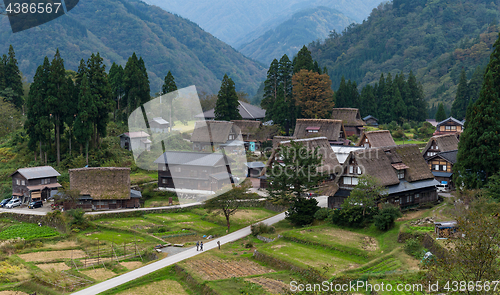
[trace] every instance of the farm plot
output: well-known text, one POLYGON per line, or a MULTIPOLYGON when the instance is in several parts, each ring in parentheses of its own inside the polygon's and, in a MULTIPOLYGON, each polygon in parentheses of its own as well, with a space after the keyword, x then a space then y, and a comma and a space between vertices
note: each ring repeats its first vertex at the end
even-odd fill
POLYGON ((12 225, 0 232, 0 240, 4 240, 20 238, 27 240, 37 238, 51 237, 59 235, 57 231, 52 228, 45 226, 39 226, 35 224, 29 223, 21 223, 12 225))
POLYGON ((44 264, 37 264, 36 266, 44 271, 53 271, 51 270, 58 271, 68 270, 71 268, 64 263, 46 263, 44 264))
POLYGON ((261 286, 268 292, 272 294, 278 294, 282 293, 284 289, 288 288, 289 286, 284 283, 280 281, 268 278, 262 277, 256 277, 254 278, 246 278, 245 280, 255 284, 257 284, 261 286))
POLYGON ((146 285, 137 287, 124 291, 116 294, 121 295, 155 295, 159 294, 180 295, 187 295, 187 294, 181 285, 177 282, 173 280, 163 280, 156 282, 152 282, 146 285))
POLYGON ((36 252, 24 254, 19 254, 18 256, 25 261, 30 262, 45 262, 54 261, 74 258, 72 259, 82 258, 86 256, 85 252, 81 250, 64 250, 60 251, 50 251, 36 252))
POLYGON ((97 269, 93 269, 81 271, 80 272, 89 277, 97 281, 104 281, 115 276, 117 274, 112 271, 107 269, 101 268, 95 268, 97 269))
POLYGON ((242 277, 267 273, 274 272, 274 270, 264 267, 250 260, 224 260, 213 257, 204 257, 200 259, 192 260, 186 262, 187 268, 193 273, 195 273, 204 280, 216 280, 225 279, 233 277, 242 277))

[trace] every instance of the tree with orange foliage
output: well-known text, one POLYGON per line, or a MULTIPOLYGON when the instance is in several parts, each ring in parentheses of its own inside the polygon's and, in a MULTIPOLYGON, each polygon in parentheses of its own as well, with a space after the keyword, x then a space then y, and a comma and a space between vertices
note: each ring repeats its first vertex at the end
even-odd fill
POLYGON ((331 87, 331 80, 327 74, 319 74, 316 72, 305 70, 304 69, 293 75, 292 79, 293 87, 293 97, 300 110, 301 117, 306 118, 313 118, 322 119, 331 117, 331 112, 334 106, 334 101, 333 99, 334 93, 331 87))

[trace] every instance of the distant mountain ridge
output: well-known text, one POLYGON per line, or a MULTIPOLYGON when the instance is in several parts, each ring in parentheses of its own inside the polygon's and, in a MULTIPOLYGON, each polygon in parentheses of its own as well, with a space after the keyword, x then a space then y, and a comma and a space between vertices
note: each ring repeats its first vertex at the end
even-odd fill
MULTIPOLYGON (((100 52, 108 69, 113 61, 124 66, 133 51, 144 59, 150 80, 152 93, 159 92, 165 75, 171 70, 179 88, 195 84, 199 90, 211 93, 218 93, 222 77, 226 73, 234 80, 238 91, 243 91, 252 95, 256 91, 259 84, 265 77, 265 69, 259 64, 245 57, 240 53, 203 30, 193 22, 137 0, 86 0, 79 3, 71 12, 49 23, 15 34, 6 29, 0 32, 0 52, 7 52, 10 43, 14 46, 21 71, 30 80, 46 54, 51 60, 58 47, 65 62, 66 69, 77 70, 80 59, 88 59, 91 53, 100 52)), ((0 27, 9 28, 7 16, 0 16, 0 27)))
POLYGON ((288 19, 295 13, 301 10, 322 6, 335 9, 357 22, 362 22, 369 14, 383 0, 279 0, 269 1, 261 0, 245 1, 223 0, 206 0, 202 1, 196 0, 143 0, 147 3, 156 5, 166 10, 180 15, 198 24, 205 30, 225 42, 238 49, 243 45, 258 38, 270 29, 274 29, 280 24, 288 19))
POLYGON ((301 47, 319 39, 323 40, 329 36, 331 30, 341 31, 350 24, 355 21, 335 9, 322 6, 320 7, 310 8, 302 10, 296 13, 289 19, 279 25, 274 29, 269 30, 261 36, 253 41, 243 45, 239 49, 239 51, 249 57, 265 64, 269 65, 274 58, 279 59, 283 54, 287 54, 291 58, 299 51, 301 47))

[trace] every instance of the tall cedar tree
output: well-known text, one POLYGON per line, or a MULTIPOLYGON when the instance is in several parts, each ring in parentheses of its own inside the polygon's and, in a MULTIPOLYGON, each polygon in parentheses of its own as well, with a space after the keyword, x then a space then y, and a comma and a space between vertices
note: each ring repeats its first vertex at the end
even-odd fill
POLYGON ((242 118, 240 114, 238 109, 239 105, 238 98, 237 93, 236 95, 235 85, 232 79, 225 74, 222 81, 220 91, 219 89, 217 102, 215 108, 215 120, 221 120, 225 121, 236 120, 241 120, 242 118))
POLYGON ((349 106, 349 99, 348 101, 349 91, 344 76, 342 76, 340 84, 338 89, 335 93, 335 103, 336 107, 343 108, 349 106))
POLYGON ((491 57, 484 80, 479 99, 475 102, 467 112, 466 121, 464 127, 464 131, 460 137, 456 168, 457 173, 453 173, 457 178, 456 183, 463 184, 469 188, 481 188, 488 182, 488 178, 500 170, 500 123, 500 100, 499 93, 500 73, 498 72, 500 61, 499 40, 495 44, 495 49, 491 57))
POLYGON ((9 46, 8 56, 5 63, 4 67, 5 71, 5 88, 9 88, 12 89, 12 95, 9 100, 15 105, 18 110, 22 109, 23 101, 23 92, 22 75, 19 69, 17 61, 14 50, 12 45, 9 46))
MULTIPOLYGON (((3 58, 0 58, 0 91, 4 89, 5 89, 5 74, 6 76, 5 69, 5 62, 3 58)), ((5 56, 5 60, 6 60, 6 56, 4 55, 5 56)))
POLYGON ((149 81, 147 78, 147 73, 142 58, 139 60, 134 52, 127 62, 124 71, 124 86, 125 91, 124 102, 127 104, 126 111, 127 116, 143 103, 149 101, 150 95, 149 81))
POLYGON ((86 155, 86 162, 88 165, 88 156, 89 142, 91 138, 92 134, 92 130, 93 120, 96 116, 97 110, 95 103, 95 98, 91 90, 87 75, 83 75, 81 82, 80 88, 80 92, 78 98, 78 113, 75 120, 74 127, 74 133, 77 140, 81 146, 85 145, 86 155))
POLYGON ((307 48, 305 45, 304 45, 293 59, 293 70, 294 74, 299 72, 300 70, 304 69, 309 71, 313 71, 314 69, 314 62, 312 58, 311 53, 307 48))
POLYGON ((43 161, 43 152, 47 150, 46 145, 49 135, 50 126, 49 117, 47 114, 47 104, 45 100, 47 91, 48 91, 47 86, 49 82, 50 64, 49 59, 45 57, 43 65, 38 66, 33 82, 30 86, 27 102, 27 108, 26 112, 27 118, 24 128, 29 136, 29 140, 28 145, 29 149, 35 152, 35 159, 37 150, 39 147, 40 157, 40 161, 43 161))
POLYGON ((451 116, 459 120, 464 119, 466 115, 466 111, 469 103, 469 96, 468 85, 466 77, 465 69, 462 69, 458 86, 457 88, 455 100, 453 102, 450 115, 451 116))
POLYGON ((267 171, 269 172, 268 181, 269 185, 268 189, 271 199, 278 200, 288 203, 304 197, 306 193, 315 188, 326 177, 317 171, 322 162, 322 157, 317 148, 314 150, 308 150, 302 143, 291 141, 290 145, 282 145, 277 150, 276 157, 282 160, 281 164, 276 163, 267 171))
POLYGON ((435 118, 436 122, 440 122, 446 119, 447 118, 443 103, 439 103, 435 118))
POLYGON ((375 92, 375 88, 370 85, 368 85, 364 87, 363 88, 360 95, 360 112, 365 115, 370 115, 376 118, 378 118, 377 107, 377 102, 375 92))
POLYGON ((271 63, 267 73, 267 77, 264 83, 264 93, 263 98, 261 102, 261 107, 267 110, 273 105, 277 98, 277 90, 279 82, 278 79, 279 74, 278 72, 279 64, 277 59, 274 59, 271 63))
POLYGON ((469 100, 469 104, 474 103, 479 97, 485 71, 484 67, 482 67, 478 66, 475 70, 471 79, 468 84, 469 100))
POLYGON ((397 122, 401 125, 402 125, 406 117, 407 113, 407 109, 400 92, 399 88, 394 83, 394 92, 393 103, 394 101, 392 116, 393 114, 392 120, 397 122))
POLYGON ((72 131, 73 129, 73 125, 77 115, 78 101, 78 96, 76 90, 75 83, 71 76, 67 75, 66 80, 66 86, 68 89, 68 97, 66 101, 67 110, 65 114, 64 121, 68 127, 68 135, 67 133, 68 141, 68 154, 71 155, 72 147, 72 141, 73 135, 72 131))
POLYGON ((50 112, 50 117, 54 125, 56 146, 56 157, 57 165, 59 165, 61 157, 60 144, 60 135, 64 127, 64 119, 68 110, 67 100, 71 94, 69 87, 67 84, 66 73, 64 66, 64 61, 61 57, 58 48, 50 66, 50 71, 48 79, 49 83, 46 95, 46 99, 47 107, 50 112))
POLYGON ((323 119, 331 117, 331 111, 334 105, 333 98, 334 93, 331 88, 331 82, 327 74, 320 75, 316 72, 302 70, 293 75, 293 96, 295 101, 301 112, 301 117, 306 118, 310 118, 323 119))
MULTIPOLYGON (((165 94, 172 92, 177 90, 177 84, 176 86, 175 80, 170 70, 168 72, 164 79, 164 83, 162 87, 162 95, 165 94)), ((173 105, 173 101, 174 97, 169 95, 170 101, 168 102, 170 106, 169 121, 169 129, 171 132, 173 124, 172 119, 173 105)))
POLYGON ((116 115, 121 113, 120 110, 122 109, 120 104, 123 97, 125 93, 124 84, 124 70, 122 66, 117 64, 113 62, 112 66, 111 66, 109 71, 108 78, 111 90, 112 96, 114 101, 116 101, 114 115, 116 121, 116 115))

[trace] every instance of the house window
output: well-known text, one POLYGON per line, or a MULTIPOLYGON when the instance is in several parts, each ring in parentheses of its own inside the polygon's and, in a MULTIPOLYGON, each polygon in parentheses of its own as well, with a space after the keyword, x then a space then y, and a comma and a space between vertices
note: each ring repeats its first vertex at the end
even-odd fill
POLYGON ((21 185, 25 186, 23 185, 25 185, 25 180, 21 180, 21 185))
POLYGON ((401 170, 397 170, 397 173, 398 179, 404 179, 405 177, 405 170, 403 169, 401 170))
POLYGON ((354 174, 354 166, 349 166, 349 172, 350 174, 354 174))
POLYGON ((163 178, 162 180, 162 184, 167 184, 168 182, 166 178, 163 178))
POLYGON ((234 135, 230 134, 229 136, 229 140, 234 140, 234 135))
POLYGON ((357 174, 360 175, 362 174, 361 169, 360 167, 357 167, 357 174))
POLYGON ((419 194, 415 194, 415 199, 419 198, 419 194))
POLYGON ((439 169, 440 165, 434 165, 434 169, 435 171, 439 171, 439 169))
POLYGON ((16 185, 20 185, 20 180, 18 179, 16 179, 16 185))

